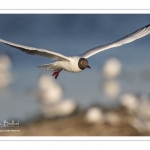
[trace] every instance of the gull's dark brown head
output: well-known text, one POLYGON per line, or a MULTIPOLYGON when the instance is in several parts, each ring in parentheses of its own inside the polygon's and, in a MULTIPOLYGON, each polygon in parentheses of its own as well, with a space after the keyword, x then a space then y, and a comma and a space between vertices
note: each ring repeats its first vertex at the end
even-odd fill
POLYGON ((88 61, 84 58, 80 58, 78 63, 78 67, 82 70, 84 70, 86 68, 90 68, 89 64, 88 66, 88 61))

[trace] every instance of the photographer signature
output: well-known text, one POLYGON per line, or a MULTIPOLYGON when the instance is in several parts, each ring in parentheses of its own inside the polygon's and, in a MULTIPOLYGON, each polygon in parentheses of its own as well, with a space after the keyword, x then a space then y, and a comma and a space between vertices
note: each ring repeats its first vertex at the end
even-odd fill
POLYGON ((15 122, 14 120, 10 121, 7 121, 5 119, 3 123, 0 123, 0 127, 19 127, 19 121, 15 122))

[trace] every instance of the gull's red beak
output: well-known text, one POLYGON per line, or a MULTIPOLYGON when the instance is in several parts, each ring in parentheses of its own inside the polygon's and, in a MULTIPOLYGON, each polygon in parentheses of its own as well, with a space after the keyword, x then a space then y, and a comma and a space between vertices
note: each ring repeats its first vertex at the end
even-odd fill
POLYGON ((91 67, 89 66, 85 67, 91 69, 91 67))

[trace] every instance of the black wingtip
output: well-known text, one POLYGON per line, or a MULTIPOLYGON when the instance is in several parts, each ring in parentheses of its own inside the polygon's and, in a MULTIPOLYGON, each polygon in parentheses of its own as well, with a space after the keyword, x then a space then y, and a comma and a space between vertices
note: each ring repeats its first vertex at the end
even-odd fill
POLYGON ((150 24, 149 24, 145 26, 146 28, 150 26, 150 24))

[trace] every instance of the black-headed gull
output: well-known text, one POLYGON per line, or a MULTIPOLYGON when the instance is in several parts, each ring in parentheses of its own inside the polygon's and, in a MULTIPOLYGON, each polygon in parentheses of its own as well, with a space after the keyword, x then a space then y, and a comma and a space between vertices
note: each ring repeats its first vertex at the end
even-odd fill
POLYGON ((55 80, 58 77, 59 73, 63 70, 70 72, 80 72, 86 68, 90 68, 89 64, 88 66, 88 60, 86 59, 97 53, 107 49, 120 46, 124 44, 129 43, 136 40, 141 38, 149 34, 150 34, 150 24, 146 26, 124 37, 114 42, 104 45, 93 48, 89 50, 78 56, 76 56, 68 57, 58 53, 51 51, 43 49, 25 46, 17 44, 0 39, 0 43, 1 42, 12 47, 17 48, 22 51, 28 54, 35 55, 35 54, 38 55, 47 57, 59 61, 49 64, 47 64, 39 66, 38 67, 44 70, 54 71, 53 75, 51 76, 55 76, 55 80))

